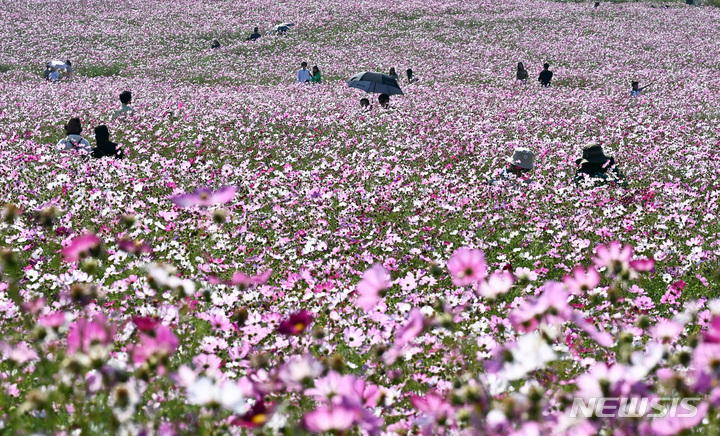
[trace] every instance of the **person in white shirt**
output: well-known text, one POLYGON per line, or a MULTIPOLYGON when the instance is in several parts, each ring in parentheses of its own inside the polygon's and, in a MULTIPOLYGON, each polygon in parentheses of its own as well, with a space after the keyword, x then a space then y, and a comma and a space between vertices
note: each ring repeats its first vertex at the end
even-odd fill
POLYGON ((307 62, 302 62, 301 65, 302 68, 297 72, 297 82, 300 83, 309 83, 311 79, 310 69, 309 71, 307 68, 307 62))
POLYGON ((114 113, 113 117, 116 118, 126 115, 131 115, 131 116, 135 114, 135 110, 130 106, 129 106, 132 100, 132 95, 130 91, 125 91, 120 94, 121 108, 114 113))
POLYGON ((57 151, 61 152, 69 150, 75 150, 82 154, 90 155, 92 148, 88 141, 81 136, 82 128, 80 119, 76 117, 70 119, 64 127, 67 134, 67 137, 59 141, 56 147, 57 151))

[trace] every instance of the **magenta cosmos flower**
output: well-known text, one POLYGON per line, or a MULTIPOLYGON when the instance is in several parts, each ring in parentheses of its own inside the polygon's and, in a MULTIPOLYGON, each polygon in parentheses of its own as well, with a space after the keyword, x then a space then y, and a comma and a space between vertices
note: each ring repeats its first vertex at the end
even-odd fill
POLYGON ((356 303, 364 310, 369 310, 377 304, 381 291, 390 288, 389 272, 381 265, 375 264, 363 274, 362 280, 358 283, 357 288, 358 296, 356 303))
POLYGON ((85 319, 81 319, 70 325, 67 340, 67 348, 69 353, 73 354, 79 351, 86 353, 93 344, 107 345, 113 341, 113 337, 115 333, 115 326, 107 323, 106 318, 101 314, 96 314, 92 321, 85 319))
POLYGON ((313 318, 311 313, 306 310, 302 310, 293 314, 292 314, 285 320, 281 321, 278 328, 278 332, 285 335, 298 335, 307 329, 311 323, 313 318))
POLYGON ((447 264, 450 273, 452 277, 453 284, 457 286, 466 286, 474 283, 485 277, 487 269, 487 265, 485 260, 484 253, 480 250, 461 247, 452 255, 447 264))
POLYGON ((88 233, 81 236, 74 238, 67 247, 66 247, 61 251, 63 258, 66 262, 74 262, 91 255, 97 255, 100 247, 101 241, 95 234, 88 233))
POLYGON ((236 188, 231 186, 227 187, 224 187, 213 193, 209 188, 198 188, 195 192, 178 195, 172 198, 173 203, 180 207, 184 207, 201 206, 206 207, 218 204, 223 204, 232 200, 236 193, 236 188))

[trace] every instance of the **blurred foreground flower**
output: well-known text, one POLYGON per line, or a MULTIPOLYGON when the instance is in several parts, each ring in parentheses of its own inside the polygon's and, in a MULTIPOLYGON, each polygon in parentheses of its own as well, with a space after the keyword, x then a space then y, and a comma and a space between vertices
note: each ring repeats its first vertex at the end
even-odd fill
POLYGON ((453 283, 457 286, 466 286, 474 283, 485 277, 487 268, 484 253, 480 250, 462 247, 457 250, 448 261, 447 265, 451 275, 453 283))
POLYGON ((231 186, 227 187, 224 187, 213 193, 209 188, 201 188, 192 193, 181 194, 172 198, 173 203, 180 207, 186 207, 199 206, 206 207, 218 204, 223 204, 232 200, 236 193, 236 188, 231 186))
POLYGON ((367 311, 376 305, 381 291, 390 288, 389 274, 385 268, 379 264, 375 264, 363 274, 362 280, 358 283, 357 287, 358 297, 356 301, 361 308, 367 311))
POLYGON ((91 233, 87 233, 87 234, 74 238, 67 247, 62 250, 63 259, 67 262, 74 262, 89 256, 98 256, 101 242, 95 234, 91 233))

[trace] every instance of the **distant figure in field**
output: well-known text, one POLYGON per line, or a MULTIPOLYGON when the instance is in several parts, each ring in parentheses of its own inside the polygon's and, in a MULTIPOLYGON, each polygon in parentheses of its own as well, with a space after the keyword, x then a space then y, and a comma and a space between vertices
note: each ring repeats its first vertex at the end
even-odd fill
POLYGON ((370 105, 370 102, 368 98, 361 98, 360 101, 360 106, 362 110, 370 110, 372 109, 372 105, 370 105))
POLYGON ((132 95, 130 91, 123 91, 119 96, 121 103, 121 108, 114 113, 113 117, 116 118, 127 115, 134 115, 135 111, 130 105, 132 100, 132 95))
POLYGON ((552 79, 553 75, 552 71, 549 70, 550 64, 546 62, 543 66, 543 71, 539 74, 538 81, 540 81, 543 87, 549 87, 552 79))
POLYGON ((322 83, 321 78, 321 73, 318 67, 317 66, 313 66, 312 68, 312 72, 311 83, 315 83, 319 84, 322 83))
POLYGON ((254 27, 253 33, 245 40, 248 41, 254 41, 261 37, 262 36, 259 32, 259 28, 258 27, 254 27))
POLYGON ((92 155, 94 158, 111 157, 118 159, 122 159, 124 156, 123 150, 117 148, 117 144, 109 140, 109 133, 108 128, 104 125, 100 125, 94 129, 97 145, 98 146, 92 149, 92 155))
POLYGON ((307 62, 302 62, 301 64, 301 68, 297 73, 297 82, 300 83, 308 83, 311 81, 311 77, 310 70, 307 69, 307 62))
POLYGON ((378 102, 381 107, 386 109, 389 108, 390 98, 391 97, 387 94, 380 94, 378 97, 378 102))
POLYGON ((525 68, 523 63, 519 61, 517 65, 516 80, 526 82, 529 76, 528 72, 525 68))
POLYGON ((398 76, 394 67, 391 67, 388 75, 397 81, 398 79, 399 81, 399 76, 398 76))
POLYGON ((66 60, 65 63, 65 70, 66 78, 69 79, 73 77, 72 64, 73 63, 69 60, 66 60))
POLYGON ((408 68, 406 72, 408 83, 409 84, 417 82, 418 79, 413 76, 413 70, 408 68))
POLYGON ((576 172, 574 180, 577 184, 586 177, 593 179, 599 186, 610 181, 617 181, 622 179, 622 175, 616 167, 614 167, 615 162, 613 157, 606 156, 601 146, 595 142, 591 142, 583 147, 582 157, 576 159, 576 163, 579 167, 576 172))
POLYGON ((81 136, 82 128, 80 119, 76 117, 70 119, 64 127, 67 137, 59 141, 56 147, 58 151, 74 150, 78 151, 82 154, 90 154, 92 151, 91 147, 88 141, 81 136))
POLYGON ((213 41, 211 47, 212 49, 216 49, 221 47, 221 46, 220 42, 216 39, 213 39, 213 41))
POLYGON ((639 87, 639 82, 637 81, 632 81, 631 84, 632 90, 631 88, 630 94, 631 96, 636 97, 641 95, 642 91, 651 85, 652 84, 649 84, 643 87, 639 87))
POLYGON ((43 73, 43 76, 46 81, 50 81, 50 75, 54 69, 48 64, 45 69, 43 73))
POLYGON ((598 1, 596 1, 594 5, 594 8, 598 8, 600 6, 600 2, 598 1))

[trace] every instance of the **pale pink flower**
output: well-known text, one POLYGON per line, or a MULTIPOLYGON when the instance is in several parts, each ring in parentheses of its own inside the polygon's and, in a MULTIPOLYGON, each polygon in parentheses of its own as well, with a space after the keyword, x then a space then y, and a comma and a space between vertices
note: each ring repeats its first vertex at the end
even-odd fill
POLYGON ((485 280, 479 282, 476 293, 484 298, 493 299, 497 298, 497 296, 507 293, 512 287, 514 282, 513 274, 503 271, 501 272, 494 272, 485 280))
POLYGON ((461 247, 454 253, 448 261, 447 266, 452 278, 453 284, 457 286, 466 286, 476 282, 485 277, 487 267, 484 254, 481 250, 461 247))
POLYGON ((363 274, 362 280, 358 283, 357 287, 358 297, 356 302, 363 310, 369 310, 377 304, 380 292, 390 287, 389 272, 381 265, 375 264, 363 274))
POLYGON ((306 429, 314 433, 335 432, 343 432, 351 428, 355 422, 358 413, 354 410, 343 406, 336 406, 332 407, 322 406, 317 409, 308 413, 303 416, 303 424, 306 429))
POLYGON ((236 188, 232 186, 228 186, 220 189, 213 193, 209 188, 201 188, 192 193, 181 194, 172 198, 173 203, 180 207, 186 207, 199 206, 206 207, 218 204, 223 204, 232 200, 236 193, 236 188))

